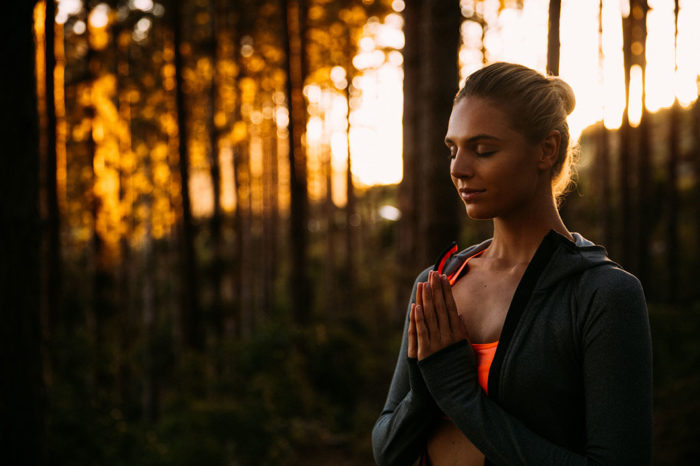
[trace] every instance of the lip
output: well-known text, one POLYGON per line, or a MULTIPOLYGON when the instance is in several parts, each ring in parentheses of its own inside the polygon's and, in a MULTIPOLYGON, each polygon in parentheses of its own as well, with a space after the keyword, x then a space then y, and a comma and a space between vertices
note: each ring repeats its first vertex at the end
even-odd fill
POLYGON ((487 190, 483 189, 462 188, 458 190, 463 200, 468 201, 472 201, 476 199, 483 193, 487 190))

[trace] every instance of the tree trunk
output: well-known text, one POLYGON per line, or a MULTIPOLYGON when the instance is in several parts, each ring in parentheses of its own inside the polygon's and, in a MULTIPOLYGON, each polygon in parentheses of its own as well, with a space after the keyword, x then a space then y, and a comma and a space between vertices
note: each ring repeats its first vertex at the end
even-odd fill
POLYGON ((303 88, 306 75, 305 44, 305 24, 306 8, 304 0, 283 0, 281 4, 283 15, 283 36, 287 38, 285 42, 285 61, 287 77, 286 86, 286 95, 290 118, 289 123, 290 207, 290 242, 292 257, 291 287, 293 315, 297 325, 304 326, 309 322, 312 305, 312 298, 307 269, 308 227, 307 159, 302 141, 307 117, 307 113, 303 93, 303 88))
POLYGON ((646 0, 642 0, 641 4, 642 10, 642 16, 639 20, 638 24, 640 31, 640 41, 643 50, 635 57, 643 71, 642 80, 642 88, 641 119, 637 130, 639 155, 637 175, 638 179, 637 186, 637 213, 639 224, 637 231, 637 267, 636 274, 644 287, 647 296, 651 295, 653 283, 650 279, 650 257, 653 214, 649 207, 652 203, 650 189, 652 185, 651 164, 650 114, 646 112, 645 103, 645 96, 646 92, 644 75, 646 74, 646 41, 647 35, 646 20, 648 8, 646 0))
MULTIPOLYGON (((131 178, 131 173, 124 171, 124 164, 120 161, 118 170, 119 176, 119 206, 128 205, 127 209, 121 209, 120 223, 122 224, 119 243, 119 273, 116 299, 118 312, 119 352, 117 360, 116 390, 124 406, 129 406, 131 402, 132 380, 130 374, 130 366, 127 356, 134 337, 131 326, 138 320, 132 306, 131 279, 132 269, 130 240, 132 233, 131 217, 133 210, 133 204, 130 190, 127 184, 131 178)), ((124 82, 128 80, 132 70, 129 45, 120 43, 120 36, 124 30, 124 25, 114 26, 112 34, 112 44, 116 58, 116 90, 118 113, 122 121, 129 129, 126 133, 128 138, 120 138, 120 157, 133 151, 132 136, 133 136, 131 103, 124 82)))
POLYGON ((613 245, 613 211, 611 207, 612 194, 610 168, 610 146, 609 142, 610 134, 601 121, 601 125, 598 137, 597 154, 597 179, 599 184, 600 202, 600 216, 602 223, 602 232, 603 244, 608 245, 613 245))
MULTIPOLYGON (((241 175, 247 170, 248 149, 244 138, 233 140, 233 179, 235 198, 234 224, 233 226, 235 238, 233 277, 233 313, 231 317, 232 336, 237 340, 244 336, 243 325, 243 311, 250 308, 250 303, 246 296, 249 290, 246 266, 247 256, 246 247, 249 230, 248 212, 245 206, 248 198, 244 190, 244 183, 249 181, 241 175)), ((243 124, 241 110, 241 93, 240 82, 245 76, 245 69, 240 57, 240 39, 246 30, 247 20, 244 14, 246 10, 240 7, 237 0, 231 7, 237 16, 232 39, 234 54, 238 70, 233 87, 235 105, 232 118, 234 126, 243 124)), ((238 133, 234 129, 234 134, 238 133)))
POLYGON ((61 319, 60 312, 61 275, 60 254, 60 216, 58 200, 57 171, 57 123, 55 103, 55 84, 54 75, 56 67, 55 48, 55 22, 56 6, 54 1, 46 0, 45 30, 45 74, 46 134, 45 197, 47 217, 47 265, 45 273, 46 324, 50 332, 55 331, 61 319))
POLYGON ((549 0, 548 28, 547 61, 546 70, 547 74, 557 76, 559 75, 560 50, 560 27, 561 5, 561 0, 549 0))
POLYGON ((335 216, 335 205, 332 196, 333 174, 331 150, 330 145, 323 144, 323 155, 322 157, 325 180, 325 189, 324 216, 326 223, 326 233, 325 238, 326 248, 324 264, 326 270, 324 279, 326 283, 325 286, 325 294, 326 300, 324 308, 326 311, 325 319, 333 318, 334 311, 338 309, 339 300, 337 294, 338 284, 335 277, 336 259, 335 237, 336 233, 335 216))
MULTIPOLYGON (((403 133, 403 177, 399 187, 399 206, 401 217, 399 226, 398 257, 400 281, 404 286, 398 287, 397 302, 403 302, 410 292, 410 287, 424 259, 416 254, 420 233, 420 210, 422 205, 419 200, 419 187, 418 183, 420 172, 419 164, 420 140, 420 109, 418 101, 420 77, 420 46, 421 42, 420 27, 421 12, 423 0, 416 0, 406 3, 403 13, 405 44, 403 49, 404 65, 403 96, 404 94, 402 127, 403 133)), ((401 320, 405 311, 402 306, 397 306, 398 319, 401 320)))
POLYGON ((223 328, 223 307, 222 286, 223 264, 221 193, 221 182, 219 152, 219 130, 216 124, 216 106, 218 99, 219 80, 218 69, 218 23, 221 17, 221 7, 216 0, 209 0, 209 8, 211 20, 211 40, 210 49, 212 60, 213 72, 209 90, 209 112, 208 116, 209 132, 209 157, 210 173, 213 190, 213 210, 210 225, 210 230, 213 254, 211 269, 211 285, 213 289, 212 306, 212 325, 215 334, 220 341, 223 328))
POLYGON ((234 276, 234 308, 233 325, 235 338, 240 338, 246 336, 244 325, 247 317, 243 314, 249 312, 250 306, 250 282, 246 267, 248 261, 249 253, 247 249, 250 223, 249 194, 249 178, 245 175, 249 173, 248 164, 248 146, 242 141, 234 146, 233 162, 234 166, 234 187, 236 194, 236 204, 234 216, 234 221, 236 260, 234 276))
POLYGON ((700 276, 700 99, 697 99, 693 108, 693 125, 694 129, 692 132, 694 140, 694 184, 693 195, 691 201, 695 211, 695 255, 693 263, 695 264, 695 277, 700 276))
MULTIPOLYGON (((91 129, 87 133, 87 148, 91 178, 89 205, 92 224, 92 233, 88 250, 88 268, 90 276, 91 290, 90 302, 87 315, 87 324, 90 342, 92 346, 91 362, 92 366, 89 373, 89 382, 94 390, 101 381, 106 368, 99 362, 104 355, 105 341, 103 333, 104 324, 107 317, 112 314, 114 303, 114 297, 111 292, 113 284, 111 273, 107 262, 105 242, 101 232, 98 227, 103 213, 102 200, 98 191, 99 178, 104 174, 97 171, 97 142, 94 137, 98 114, 95 95, 95 85, 102 72, 102 57, 97 56, 97 52, 92 46, 87 31, 85 39, 87 43, 86 61, 87 77, 90 101, 85 110, 90 122, 91 129)), ((86 8, 84 20, 88 23, 88 12, 86 8)))
MULTIPOLYGON (((679 259, 678 217, 680 206, 678 188, 678 165, 680 157, 679 149, 680 125, 680 106, 674 94, 673 104, 670 110, 668 146, 669 154, 667 162, 668 189, 666 210, 667 216, 666 235, 667 239, 666 250, 666 266, 668 270, 667 297, 669 301, 676 301, 679 288, 679 259)), ((679 0, 674 0, 674 54, 677 53, 678 19, 679 7, 679 0)))
POLYGON ((618 238, 620 260, 623 266, 629 269, 634 269, 632 251, 634 251, 632 238, 631 191, 630 185, 631 151, 631 129, 629 119, 629 99, 630 69, 632 65, 632 49, 633 16, 631 12, 628 17, 623 18, 623 54, 625 89, 625 104, 620 132, 620 148, 618 169, 619 197, 619 220, 620 226, 618 238))
MULTIPOLYGON (((143 359, 143 380, 141 397, 142 415, 144 420, 148 423, 154 422, 157 416, 158 408, 156 356, 156 323, 155 288, 154 277, 157 273, 154 255, 154 243, 152 227, 153 209, 153 195, 149 193, 145 196, 144 201, 146 214, 144 239, 142 251, 142 264, 141 271, 143 279, 141 290, 141 299, 144 346, 143 359)), ((141 169, 146 171, 149 185, 153 184, 152 162, 149 158, 147 165, 141 169)))
POLYGON ((39 165, 38 128, 33 27, 33 2, 9 2, 4 8, 4 25, 0 32, 0 50, 6 72, 0 75, 0 136, 3 142, 3 168, 0 173, 0 286, 0 372, 3 378, 0 388, 0 446, 4 462, 14 465, 41 465, 46 463, 45 402, 41 352, 40 307, 41 286, 40 271, 39 165))
MULTIPOLYGON (((356 203, 354 185, 352 174, 352 163, 350 137, 351 122, 350 89, 353 75, 350 71, 353 65, 349 62, 347 66, 348 78, 348 84, 345 90, 345 95, 347 108, 346 119, 346 142, 347 146, 346 169, 346 195, 345 218, 345 255, 346 259, 345 270, 346 274, 345 281, 345 300, 344 304, 345 310, 349 313, 353 311, 356 267, 355 265, 356 249, 355 233, 353 225, 357 216, 356 211, 356 203)), ((348 40, 350 36, 348 33, 348 40)))
POLYGON ((262 248, 263 258, 262 299, 262 312, 264 316, 270 316, 274 305, 274 286, 276 278, 277 260, 278 214, 279 207, 277 201, 278 192, 277 151, 276 127, 270 119, 265 118, 262 129, 263 149, 263 244, 262 248))
MULTIPOLYGON (((598 138, 596 164, 597 179, 599 184, 598 191, 600 195, 599 207, 602 224, 602 242, 610 248, 613 244, 613 214, 611 206, 612 196, 610 170, 610 146, 609 141, 610 135, 604 123, 604 116, 602 117, 598 138)), ((599 0, 598 31, 598 53, 600 72, 600 78, 601 86, 604 82, 603 71, 604 61, 603 38, 603 0, 599 0)))
POLYGON ((458 0, 448 0, 440 2, 423 2, 422 7, 419 92, 418 97, 418 133, 420 137, 418 159, 421 165, 419 172, 419 192, 421 207, 419 218, 421 228, 418 240, 420 262, 424 264, 432 262, 441 251, 459 236, 461 204, 456 194, 449 175, 449 161, 444 144, 444 138, 454 97, 458 86, 458 50, 460 42, 460 27, 461 13, 458 0))
POLYGON ((179 161, 179 167, 181 190, 181 274, 181 291, 182 295, 180 321, 181 343, 185 348, 197 350, 203 348, 203 339, 200 316, 197 284, 196 261, 194 242, 195 231, 191 207, 189 188, 189 169, 187 113, 184 91, 182 45, 183 17, 179 0, 172 0, 172 25, 174 36, 174 63, 175 71, 179 161))

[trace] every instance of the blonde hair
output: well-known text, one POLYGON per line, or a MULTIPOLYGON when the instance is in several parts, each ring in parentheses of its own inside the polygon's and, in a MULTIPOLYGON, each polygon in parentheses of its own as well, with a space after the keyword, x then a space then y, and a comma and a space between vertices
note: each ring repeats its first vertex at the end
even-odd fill
POLYGON ((545 76, 534 70, 519 64, 498 62, 487 66, 471 74, 454 99, 455 104, 463 98, 473 96, 491 100, 503 106, 511 117, 511 126, 522 133, 533 143, 541 142, 552 130, 557 130, 561 137, 558 156, 552 168, 552 188, 554 196, 559 200, 568 191, 574 173, 576 154, 572 147, 568 124, 566 118, 575 108, 576 100, 572 87, 561 79, 554 76, 545 76))

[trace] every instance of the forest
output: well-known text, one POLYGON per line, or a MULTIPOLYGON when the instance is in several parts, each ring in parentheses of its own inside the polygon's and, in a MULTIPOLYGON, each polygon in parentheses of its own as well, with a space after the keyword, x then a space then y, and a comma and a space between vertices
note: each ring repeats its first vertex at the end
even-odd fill
POLYGON ((568 227, 605 246, 611 258, 641 279, 647 298, 654 350, 654 465, 694 464, 700 453, 700 371, 700 101, 700 2, 691 0, 107 0, 28 0, 5 2, 0 38, 3 68, 0 74, 0 374, 1 465, 374 465, 369 435, 384 403, 398 351, 413 279, 454 239, 462 248, 491 236, 491 223, 469 220, 449 178, 449 161, 443 141, 454 95, 469 72, 495 61, 516 61, 570 81, 579 103, 570 120, 580 158, 574 185, 559 209, 568 227))

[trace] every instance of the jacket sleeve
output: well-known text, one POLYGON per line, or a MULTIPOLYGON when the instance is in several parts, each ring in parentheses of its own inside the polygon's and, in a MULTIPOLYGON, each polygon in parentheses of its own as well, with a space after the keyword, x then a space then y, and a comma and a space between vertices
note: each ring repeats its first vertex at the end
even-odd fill
POLYGON ((416 359, 407 357, 408 340, 407 335, 410 308, 415 299, 417 284, 427 279, 428 268, 415 281, 405 320, 400 351, 385 405, 372 431, 372 444, 375 461, 381 466, 412 464, 422 453, 431 427, 441 414, 424 382, 416 359))
POLYGON ((584 454, 575 453, 560 446, 535 433, 489 398, 479 388, 474 354, 466 339, 451 345, 418 362, 421 372, 430 392, 441 409, 490 461, 499 465, 581 465, 599 464, 636 465, 650 464, 652 427, 651 340, 645 301, 641 287, 635 277, 625 274, 627 278, 616 284, 599 288, 585 304, 588 308, 581 329, 581 341, 583 354, 582 371, 585 394, 586 446, 584 454))

